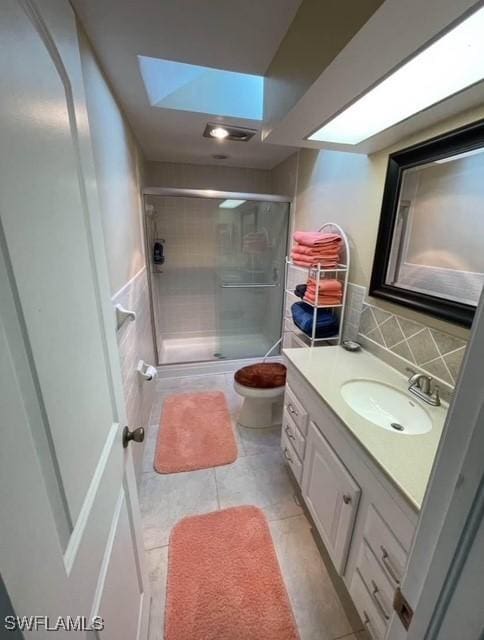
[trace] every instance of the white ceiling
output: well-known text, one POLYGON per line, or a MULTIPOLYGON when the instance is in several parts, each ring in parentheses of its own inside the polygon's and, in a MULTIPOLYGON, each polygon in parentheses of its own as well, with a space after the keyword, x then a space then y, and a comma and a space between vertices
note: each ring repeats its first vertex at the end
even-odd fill
POLYGON ((391 146, 417 132, 464 111, 484 103, 484 80, 428 108, 356 145, 316 142, 305 138, 374 86, 399 66, 441 35, 464 16, 481 5, 482 0, 407 0, 385 0, 360 30, 326 68, 294 107, 276 123, 266 123, 265 139, 279 144, 319 149, 323 148, 368 154, 391 146))
POLYGON ((92 43, 97 55, 148 160, 220 164, 258 168, 271 168, 293 152, 293 148, 261 142, 258 135, 248 143, 234 142, 219 142, 201 137, 207 121, 221 121, 260 129, 261 122, 228 118, 158 108, 150 106, 138 66, 137 54, 252 74, 264 75, 302 0, 71 0, 92 43), (228 160, 216 161, 211 156, 218 153, 230 155, 228 160))

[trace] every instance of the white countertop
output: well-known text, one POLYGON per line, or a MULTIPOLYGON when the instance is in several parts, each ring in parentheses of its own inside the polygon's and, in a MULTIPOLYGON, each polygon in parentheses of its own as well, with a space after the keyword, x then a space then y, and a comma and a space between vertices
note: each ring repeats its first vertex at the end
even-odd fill
POLYGON ((341 420, 364 448, 415 508, 420 509, 441 435, 448 407, 445 403, 438 407, 434 407, 409 394, 412 401, 424 407, 432 419, 433 428, 425 434, 412 435, 389 431, 371 423, 350 408, 341 395, 341 386, 346 382, 353 379, 366 379, 380 381, 408 394, 407 378, 381 360, 366 351, 349 352, 338 346, 331 347, 288 349, 282 351, 288 360, 341 420))

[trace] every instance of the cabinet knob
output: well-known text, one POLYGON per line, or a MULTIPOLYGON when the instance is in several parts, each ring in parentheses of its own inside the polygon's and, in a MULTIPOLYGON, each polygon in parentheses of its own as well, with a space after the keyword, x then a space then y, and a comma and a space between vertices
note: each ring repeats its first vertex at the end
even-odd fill
POLYGON ((350 504, 352 500, 351 496, 347 494, 343 494, 343 502, 346 504, 350 504))

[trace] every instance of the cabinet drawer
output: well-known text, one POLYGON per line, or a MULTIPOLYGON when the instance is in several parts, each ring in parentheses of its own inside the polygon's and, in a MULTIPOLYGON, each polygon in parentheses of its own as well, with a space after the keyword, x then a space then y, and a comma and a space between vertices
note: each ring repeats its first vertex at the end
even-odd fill
POLYGON ((365 525, 364 534, 365 538, 385 572, 394 588, 399 584, 403 575, 407 557, 407 553, 397 538, 395 534, 381 517, 374 507, 370 505, 365 525))
POLYGON ((357 610, 361 617, 365 627, 372 640, 384 640, 386 632, 386 626, 375 605, 358 571, 355 570, 349 591, 357 610))
POLYGON ((302 487, 302 495, 323 541, 338 573, 343 576, 361 491, 351 475, 314 423, 310 422, 307 436, 302 487))
POLYGON ((284 407, 288 412, 293 420, 304 436, 308 435, 307 434, 308 415, 301 403, 297 398, 289 386, 286 386, 284 402, 284 407))
POLYGON ((370 594, 372 600, 384 621, 386 626, 389 622, 393 608, 393 600, 395 588, 378 562, 372 551, 364 540, 360 547, 357 563, 357 568, 370 594))
POLYGON ((284 432, 291 442, 300 460, 303 461, 304 459, 305 446, 306 442, 304 436, 302 435, 286 409, 284 409, 282 427, 284 432))
POLYGON ((302 476, 302 464, 297 455, 290 441, 285 432, 283 432, 281 439, 281 447, 283 455, 286 461, 290 467, 298 483, 301 484, 302 476))

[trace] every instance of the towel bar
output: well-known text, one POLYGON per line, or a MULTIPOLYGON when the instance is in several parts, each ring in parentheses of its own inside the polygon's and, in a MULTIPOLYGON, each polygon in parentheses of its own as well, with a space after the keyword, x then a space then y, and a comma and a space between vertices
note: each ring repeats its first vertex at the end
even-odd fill
POLYGON ((277 287, 279 283, 263 283, 259 284, 251 283, 222 283, 219 285, 223 288, 260 288, 277 287))
POLYGON ((136 313, 132 311, 126 309, 119 303, 115 305, 117 325, 118 330, 128 319, 132 321, 136 320, 136 313))

